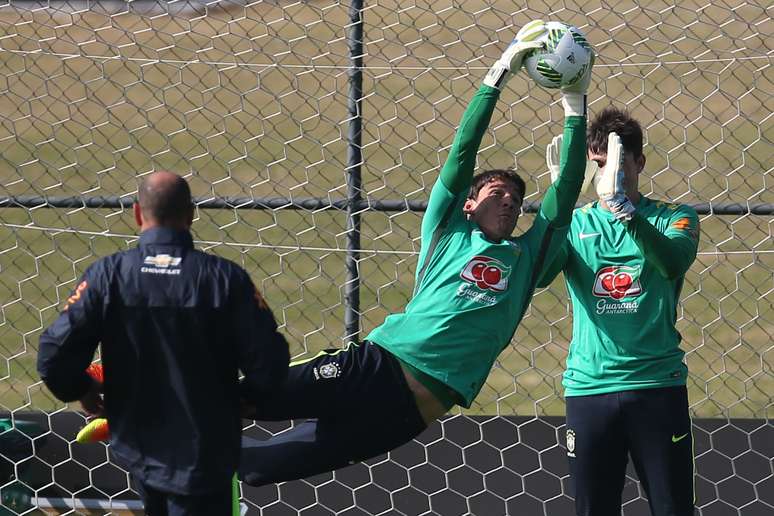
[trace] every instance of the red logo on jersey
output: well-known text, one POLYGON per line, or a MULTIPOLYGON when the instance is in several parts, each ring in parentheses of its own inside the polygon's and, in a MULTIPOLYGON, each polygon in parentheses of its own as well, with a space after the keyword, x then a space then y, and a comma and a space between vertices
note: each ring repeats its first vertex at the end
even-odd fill
POLYGON ((596 274, 593 289, 593 294, 598 297, 610 297, 617 300, 626 297, 631 297, 640 295, 642 291, 641 285, 639 281, 639 274, 640 270, 639 266, 634 267, 630 266, 608 266, 599 270, 596 274))
POLYGON ((461 273, 462 279, 475 284, 479 289, 486 290, 491 290, 499 292, 506 290, 508 286, 508 278, 512 268, 505 266, 500 260, 481 255, 472 258, 464 268, 461 273))

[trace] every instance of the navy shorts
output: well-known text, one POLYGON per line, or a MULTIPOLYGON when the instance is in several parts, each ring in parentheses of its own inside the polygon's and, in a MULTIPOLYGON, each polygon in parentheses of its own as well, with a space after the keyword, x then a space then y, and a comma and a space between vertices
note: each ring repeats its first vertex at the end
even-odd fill
POLYGON ((377 345, 366 342, 361 345, 351 345, 343 349, 327 350, 310 359, 292 363, 286 380, 278 391, 274 391, 265 399, 255 400, 257 420, 274 421, 304 418, 310 419, 264 441, 244 437, 240 468, 240 478, 253 486, 302 478, 329 471, 385 453, 411 440, 426 428, 399 363, 391 353, 377 345))

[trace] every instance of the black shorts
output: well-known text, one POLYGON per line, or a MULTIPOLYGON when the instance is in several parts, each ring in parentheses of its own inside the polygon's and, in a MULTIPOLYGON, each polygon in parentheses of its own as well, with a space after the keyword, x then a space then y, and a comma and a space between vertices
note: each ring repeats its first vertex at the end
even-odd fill
POLYGON ((239 477, 254 486, 302 478, 329 471, 385 453, 411 440, 426 428, 399 363, 391 353, 377 345, 367 342, 361 345, 351 345, 344 349, 324 351, 312 358, 291 364, 288 377, 281 388, 266 399, 256 401, 256 419, 271 421, 311 418, 289 430, 264 441, 244 437, 239 477))
POLYGON ((572 482, 575 488, 576 512, 578 516, 621 516, 621 498, 629 454, 646 493, 653 516, 690 516, 694 514, 693 444, 686 387, 673 387, 636 390, 587 396, 566 397, 567 425, 567 451, 572 482))

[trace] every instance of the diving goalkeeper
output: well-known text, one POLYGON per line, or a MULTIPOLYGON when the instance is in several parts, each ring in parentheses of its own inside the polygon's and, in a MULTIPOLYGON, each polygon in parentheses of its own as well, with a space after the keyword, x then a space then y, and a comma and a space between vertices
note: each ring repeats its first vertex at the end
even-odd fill
POLYGON ((582 184, 586 158, 585 133, 585 97, 591 74, 590 64, 581 81, 561 92, 565 115, 561 170, 558 181, 549 188, 533 224, 525 234, 511 239, 525 194, 525 182, 511 170, 489 170, 473 177, 476 155, 502 89, 510 77, 520 70, 525 53, 542 45, 535 40, 546 32, 542 21, 533 21, 524 27, 487 75, 464 113, 447 160, 433 188, 421 228, 421 244, 413 296, 403 312, 388 316, 382 325, 371 332, 363 344, 323 352, 313 358, 292 364, 284 385, 270 396, 243 394, 255 407, 243 414, 261 420, 311 419, 265 441, 244 440, 239 476, 249 484, 259 485, 297 479, 329 471, 387 452, 411 440, 456 404, 469 408, 483 384, 496 357, 510 341, 530 301, 539 272, 561 244, 582 184))
MULTIPOLYGON (((566 240, 538 284, 545 287, 562 270, 573 305, 573 331, 563 384, 565 388, 567 451, 578 516, 619 515, 628 454, 631 456, 654 516, 693 516, 693 470, 692 439, 686 385, 687 370, 679 344, 681 337, 675 328, 676 309, 685 274, 696 257, 699 235, 699 221, 692 207, 647 198, 638 192, 639 175, 645 166, 642 127, 628 113, 609 106, 590 123, 587 142, 590 158, 602 171, 597 183, 598 201, 575 210, 566 240)), ((557 150, 549 147, 548 158, 557 150)))

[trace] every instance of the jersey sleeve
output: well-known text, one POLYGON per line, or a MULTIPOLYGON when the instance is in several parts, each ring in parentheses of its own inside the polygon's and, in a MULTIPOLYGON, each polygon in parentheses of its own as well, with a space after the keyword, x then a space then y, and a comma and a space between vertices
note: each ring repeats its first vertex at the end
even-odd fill
POLYGON ((475 165, 476 156, 484 134, 490 122, 499 94, 497 89, 482 85, 475 94, 465 110, 447 159, 433 188, 425 215, 422 222, 422 243, 429 241, 438 229, 449 225, 464 218, 461 208, 471 184, 475 165))
POLYGON ((466 195, 462 193, 454 194, 447 188, 443 181, 439 179, 432 188, 427 208, 422 220, 421 236, 423 246, 427 245, 432 239, 433 235, 444 228, 463 220, 464 216, 462 209, 466 195))
POLYGON ((240 386, 244 395, 260 395, 270 391, 281 383, 286 378, 289 362, 289 352, 288 345, 284 337, 277 329, 276 321, 267 303, 246 272, 242 269, 238 270, 231 286, 232 295, 230 305, 232 336, 236 345, 238 358, 238 366, 245 376, 240 386))
POLYGON ((698 217, 694 209, 685 205, 677 205, 668 220, 668 224, 665 230, 661 232, 645 218, 636 213, 628 224, 627 230, 644 256, 645 260, 654 265, 661 275, 668 279, 676 278, 685 274, 695 259, 697 253, 699 237, 699 224, 698 217))
POLYGON ((106 283, 103 273, 104 269, 104 261, 98 261, 88 268, 72 293, 67 299, 57 319, 41 334, 37 359, 37 369, 44 383, 57 398, 65 402, 75 401, 83 397, 91 387, 93 381, 86 372, 99 343, 103 324, 103 300, 106 283))
POLYGON ((547 190, 532 226, 525 235, 525 240, 535 258, 535 270, 539 278, 546 263, 551 263, 565 240, 567 230, 571 221, 573 211, 582 186, 586 163, 586 117, 568 116, 565 121, 560 163, 560 173, 558 178, 547 190))
POLYGON ((549 259, 546 266, 539 272, 538 276, 537 287, 542 288, 549 286, 558 275, 559 273, 563 271, 567 262, 569 254, 569 242, 565 236, 552 259, 549 259))

